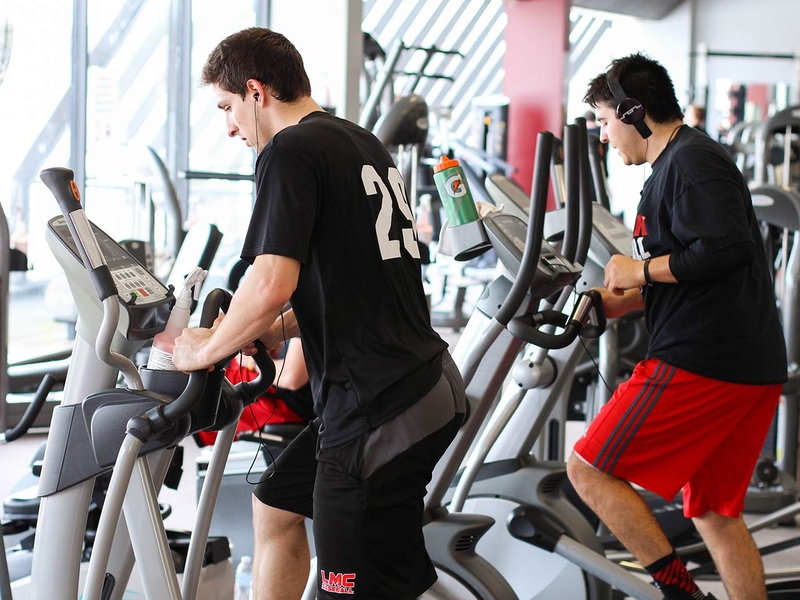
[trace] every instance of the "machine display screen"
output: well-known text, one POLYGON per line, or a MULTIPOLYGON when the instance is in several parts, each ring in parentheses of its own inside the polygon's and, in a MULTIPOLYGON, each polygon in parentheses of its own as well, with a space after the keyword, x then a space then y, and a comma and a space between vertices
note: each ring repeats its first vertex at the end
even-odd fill
MULTIPOLYGON (((164 298, 169 291, 143 266, 115 241, 104 232, 92 223, 92 229, 116 284, 120 297, 125 300, 133 296, 137 297, 137 302, 164 298)), ((58 237, 70 250, 77 260, 83 263, 78 248, 68 227, 65 218, 61 216, 53 219, 49 223, 52 230, 58 237)))
POLYGON ((521 260, 525 247, 525 243, 527 235, 527 223, 517 218, 510 215, 495 215, 493 220, 500 232, 502 232, 510 243, 507 248, 517 250, 513 252, 517 261, 521 260))
POLYGON ((608 247, 609 253, 630 256, 631 252, 631 243, 632 233, 608 211, 599 204, 593 203, 593 219, 594 233, 601 236, 601 241, 608 247))

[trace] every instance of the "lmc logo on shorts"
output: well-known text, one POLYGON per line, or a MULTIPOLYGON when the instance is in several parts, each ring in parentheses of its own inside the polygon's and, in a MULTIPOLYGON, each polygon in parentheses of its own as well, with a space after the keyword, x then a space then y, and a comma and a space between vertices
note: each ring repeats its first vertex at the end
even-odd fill
POLYGON ((321 582, 321 589, 331 593, 354 595, 354 582, 356 575, 355 573, 330 573, 326 576, 325 570, 320 570, 321 582))

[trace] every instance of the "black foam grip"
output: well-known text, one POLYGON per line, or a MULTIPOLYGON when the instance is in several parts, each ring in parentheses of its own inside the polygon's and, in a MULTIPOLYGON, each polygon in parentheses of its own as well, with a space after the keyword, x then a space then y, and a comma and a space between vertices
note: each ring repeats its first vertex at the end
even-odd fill
POLYGON ((508 331, 514 336, 538 347, 554 350, 563 348, 571 344, 580 332, 580 325, 575 322, 566 323, 568 317, 557 311, 545 311, 556 313, 560 316, 553 320, 547 318, 537 319, 543 313, 537 313, 533 318, 529 315, 514 318, 508 324, 508 331), (544 325, 555 325, 559 327, 564 327, 564 332, 557 334, 545 333, 538 328, 544 325))
POLYGON ((6 442, 14 441, 26 433, 37 417, 45 403, 49 394, 52 389, 56 379, 50 374, 45 374, 29 406, 16 426, 7 430, 5 434, 6 442))
POLYGON ((235 386, 242 396, 245 404, 250 404, 260 396, 267 392, 275 378, 276 370, 275 365, 265 347, 261 341, 256 340, 255 345, 258 351, 253 357, 258 367, 260 372, 258 377, 252 381, 239 383, 235 386))
MULTIPOLYGON (((205 387, 209 372, 205 369, 190 372, 189 380, 185 389, 177 399, 163 407, 161 411, 161 416, 166 423, 172 423, 190 411, 198 401, 205 387)), ((217 288, 208 294, 204 303, 199 327, 207 328, 211 327, 219 313, 219 309, 230 304, 231 295, 224 290, 217 288)))
POLYGON ((90 278, 100 300, 102 301, 111 296, 117 295, 118 291, 112 275, 107 265, 101 265, 96 268, 89 271, 90 278))
POLYGON ((74 182, 74 173, 71 169, 59 167, 55 167, 44 170, 40 172, 40 179, 53 194, 62 211, 65 216, 69 213, 82 208, 79 199, 79 193, 74 182))

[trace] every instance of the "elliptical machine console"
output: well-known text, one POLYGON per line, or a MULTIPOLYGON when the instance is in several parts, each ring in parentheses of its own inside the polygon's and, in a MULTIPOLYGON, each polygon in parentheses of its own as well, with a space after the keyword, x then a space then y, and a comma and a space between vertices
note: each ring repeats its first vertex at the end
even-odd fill
MULTIPOLYGON (((121 314, 119 332, 129 341, 148 340, 165 327, 174 300, 173 290, 164 286, 160 281, 114 240, 94 224, 90 222, 91 230, 105 259, 120 298, 121 314)), ((46 240, 54 255, 68 276, 68 281, 72 295, 96 307, 100 307, 100 301, 92 288, 84 262, 64 216, 56 216, 47 223, 46 240)), ((86 317, 87 311, 83 311, 82 317, 86 317)))
MULTIPOLYGON (((528 225, 525 221, 514 215, 498 213, 486 216, 483 222, 493 247, 504 267, 514 275, 519 271, 524 251, 528 225)), ((542 240, 539 260, 531 285, 531 291, 539 298, 546 297, 575 282, 582 272, 581 266, 571 262, 561 255, 548 241, 542 240)))

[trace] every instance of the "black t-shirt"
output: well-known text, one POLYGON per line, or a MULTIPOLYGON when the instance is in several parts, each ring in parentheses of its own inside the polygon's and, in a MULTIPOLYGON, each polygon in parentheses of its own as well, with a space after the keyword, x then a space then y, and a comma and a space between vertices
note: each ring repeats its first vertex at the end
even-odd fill
POLYGON ((738 169, 721 146, 699 131, 683 125, 654 163, 652 173, 644 186, 634 229, 633 256, 642 260, 691 248, 696 253, 723 251, 734 244, 748 242, 754 244, 754 258, 750 264, 722 273, 710 273, 700 282, 669 284, 656 283, 644 288, 646 322, 651 335, 648 356, 659 358, 670 364, 706 377, 735 383, 758 384, 780 383, 787 380, 786 350, 765 252, 747 184, 738 169))
POLYGON ((334 446, 372 430, 411 406, 433 387, 441 375, 441 355, 447 345, 431 327, 427 304, 424 296, 415 226, 402 179, 387 151, 373 134, 351 123, 322 112, 312 112, 298 123, 277 133, 256 160, 257 198, 241 257, 251 263, 258 254, 273 254, 297 259, 301 264, 298 285, 291 301, 301 332, 317 416, 321 417, 320 439, 322 447, 334 446))

